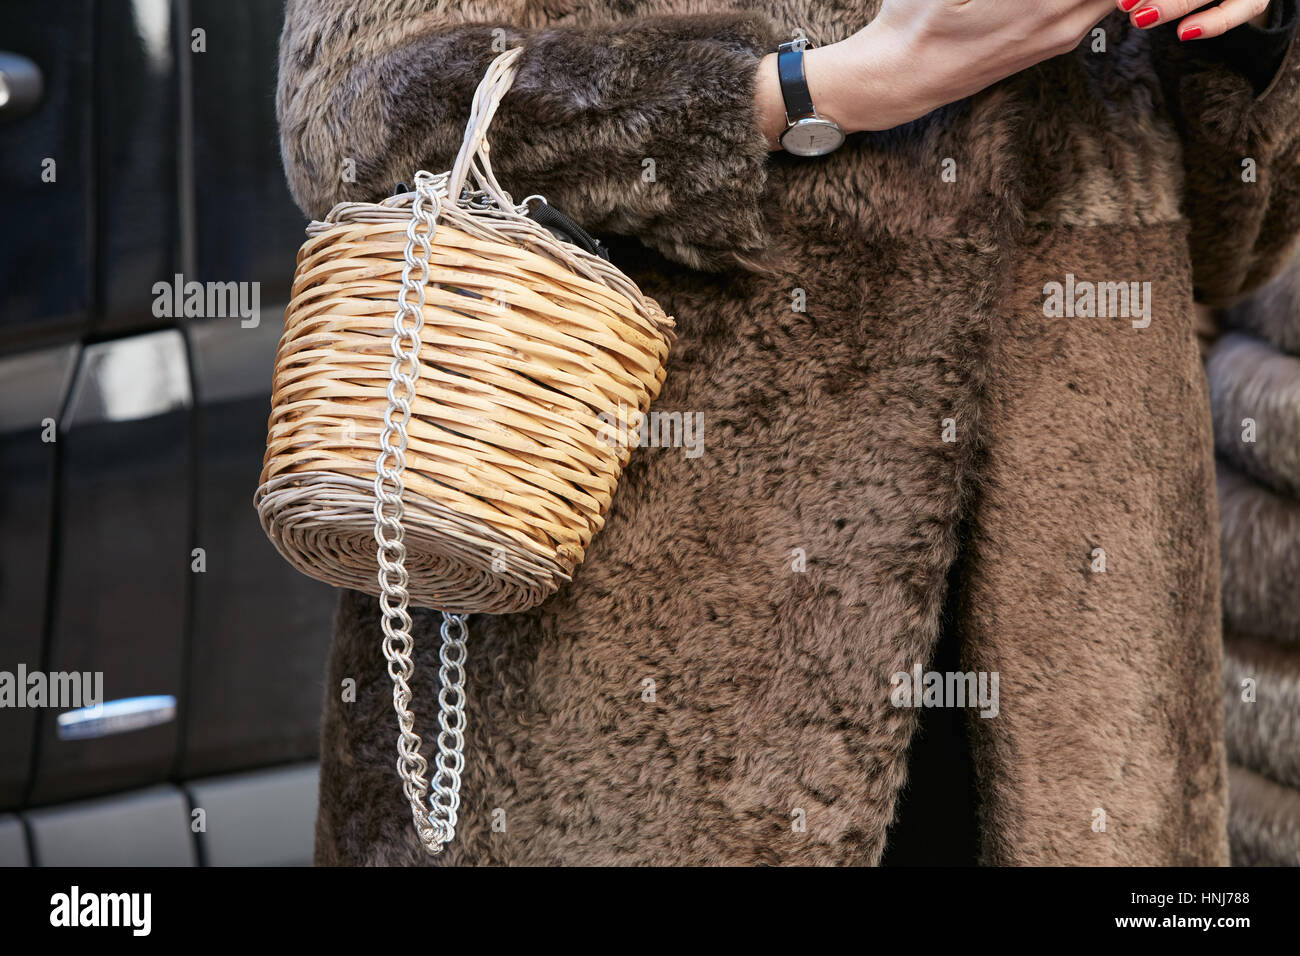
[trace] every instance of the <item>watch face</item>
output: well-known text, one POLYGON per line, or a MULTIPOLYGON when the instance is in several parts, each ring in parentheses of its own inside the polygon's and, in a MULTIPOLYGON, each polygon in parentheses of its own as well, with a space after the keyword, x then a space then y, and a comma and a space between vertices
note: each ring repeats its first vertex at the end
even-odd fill
POLYGON ((780 136, 781 145, 786 151, 799 156, 818 156, 826 154, 839 147, 844 141, 845 135, 842 129, 835 123, 826 119, 817 117, 806 117, 797 121, 780 136))

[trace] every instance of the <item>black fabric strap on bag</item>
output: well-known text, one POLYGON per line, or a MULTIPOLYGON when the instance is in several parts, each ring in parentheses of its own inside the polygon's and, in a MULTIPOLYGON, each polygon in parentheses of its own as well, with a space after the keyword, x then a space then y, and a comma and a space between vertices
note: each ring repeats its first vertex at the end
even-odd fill
POLYGON ((539 201, 529 209, 527 216, 550 231, 553 235, 605 260, 611 261, 608 249, 569 217, 545 201, 539 201))

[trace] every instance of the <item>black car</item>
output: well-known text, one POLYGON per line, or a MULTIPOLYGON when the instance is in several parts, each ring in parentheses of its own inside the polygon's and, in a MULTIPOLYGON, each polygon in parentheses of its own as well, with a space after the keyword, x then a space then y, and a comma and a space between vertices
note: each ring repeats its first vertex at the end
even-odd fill
POLYGON ((0 864, 289 864, 310 862, 323 662, 333 604, 330 589, 295 573, 268 544, 251 505, 264 447, 272 359, 304 221, 284 186, 273 112, 281 4, 248 0, 69 0, 53 15, 33 16, 31 3, 1 0, 0 13, 0 499, 0 864), (215 293, 201 308, 186 308, 188 290, 215 293))

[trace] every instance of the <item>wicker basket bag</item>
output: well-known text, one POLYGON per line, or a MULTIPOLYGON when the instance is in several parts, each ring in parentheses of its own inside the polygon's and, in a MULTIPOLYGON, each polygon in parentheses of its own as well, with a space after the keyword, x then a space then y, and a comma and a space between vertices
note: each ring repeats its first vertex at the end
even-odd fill
POLYGON ((415 189, 376 203, 342 203, 307 228, 277 353, 265 460, 254 502, 266 534, 285 558, 312 578, 377 595, 399 726, 398 765, 421 844, 435 854, 454 837, 463 759, 465 614, 524 611, 545 599, 569 579, 603 520, 631 450, 627 443, 663 382, 674 321, 609 261, 557 235, 537 213, 542 197, 516 202, 498 184, 490 167, 487 129, 515 76, 519 48, 494 59, 475 95, 462 147, 450 172, 415 174, 415 189), (443 610, 436 772, 430 782, 410 708, 411 624, 407 603, 443 610))

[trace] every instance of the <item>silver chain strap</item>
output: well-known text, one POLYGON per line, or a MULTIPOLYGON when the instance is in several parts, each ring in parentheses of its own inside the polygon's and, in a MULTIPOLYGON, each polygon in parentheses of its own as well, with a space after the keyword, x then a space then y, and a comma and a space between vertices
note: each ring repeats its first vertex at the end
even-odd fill
POLYGON ((433 798, 426 807, 428 762, 420 753, 421 739, 414 731, 410 682, 414 672, 404 538, 403 475, 411 409, 420 372, 419 352, 432 240, 441 203, 432 175, 423 170, 416 174, 411 219, 407 226, 402 285, 393 322, 388 402, 376 465, 374 510, 384 654, 394 687, 393 700, 399 727, 397 768, 410 804, 419 841, 434 856, 454 839, 460 800, 460 775, 464 768, 465 690, 466 616, 443 612, 441 627, 438 754, 432 784, 433 798))

